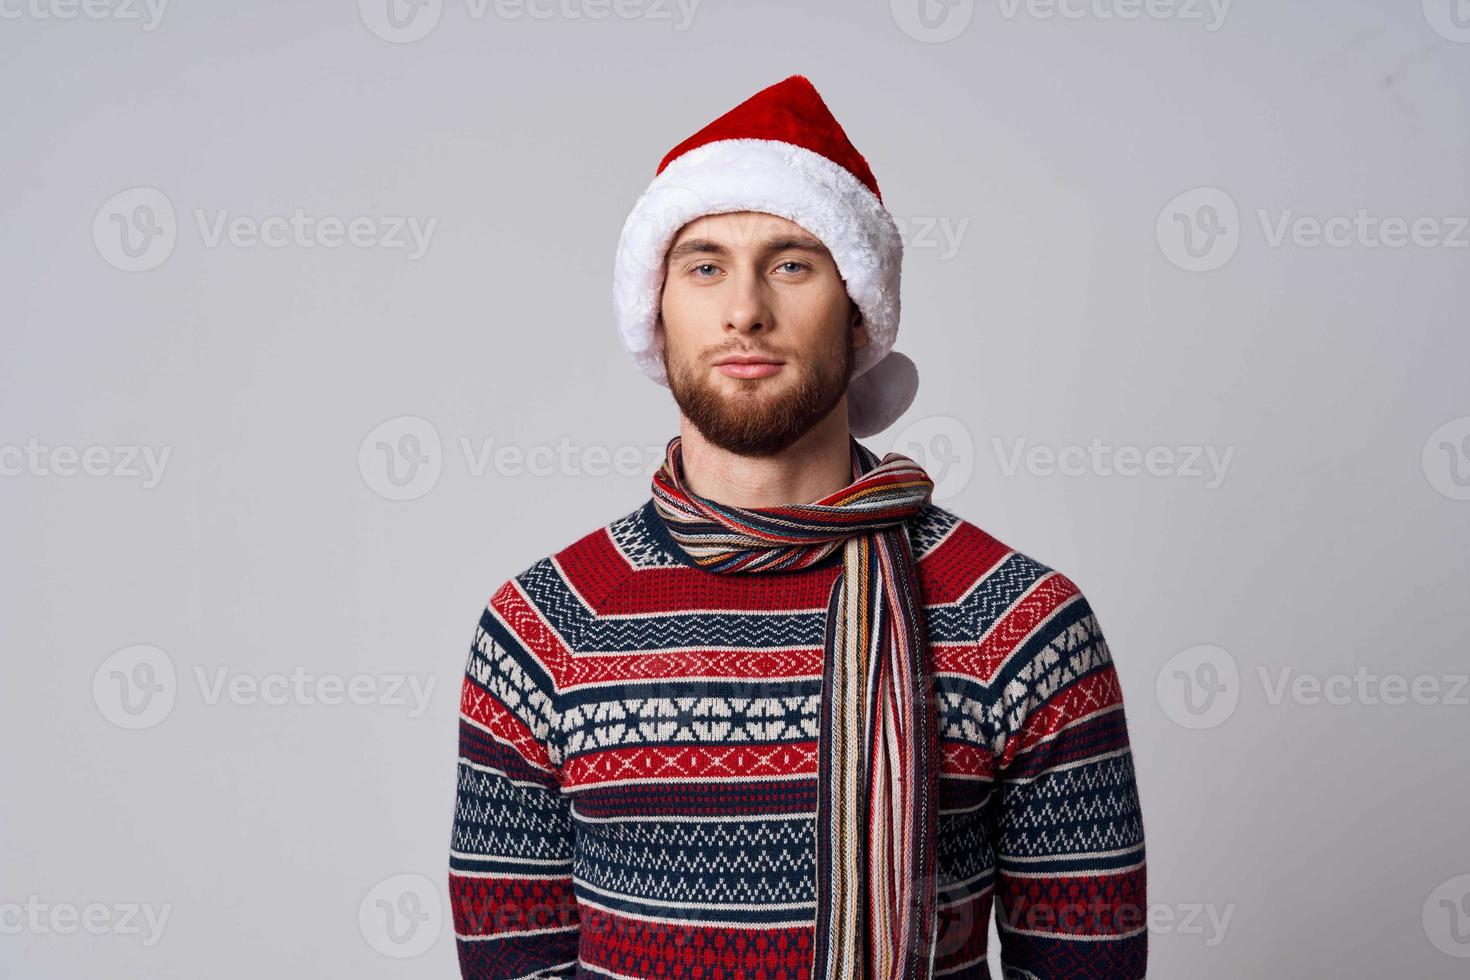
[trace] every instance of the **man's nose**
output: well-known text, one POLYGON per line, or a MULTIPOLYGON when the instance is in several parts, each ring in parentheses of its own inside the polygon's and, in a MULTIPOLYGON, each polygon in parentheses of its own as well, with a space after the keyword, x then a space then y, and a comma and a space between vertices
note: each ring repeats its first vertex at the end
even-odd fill
POLYGON ((728 284, 725 329, 741 333, 768 332, 772 325, 771 309, 766 289, 758 274, 748 270, 734 274, 728 284))

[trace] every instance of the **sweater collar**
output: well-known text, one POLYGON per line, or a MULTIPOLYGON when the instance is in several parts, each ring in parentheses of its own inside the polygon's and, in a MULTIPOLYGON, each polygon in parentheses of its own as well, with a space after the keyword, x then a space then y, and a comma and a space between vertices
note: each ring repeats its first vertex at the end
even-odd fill
MULTIPOLYGON (((664 554, 684 566, 699 569, 700 567, 694 560, 673 538, 663 518, 658 512, 651 494, 641 509, 640 518, 647 529, 650 537, 664 554)), ((880 461, 876 455, 854 437, 850 437, 850 445, 858 460, 859 471, 864 474, 872 470, 880 461)), ((840 566, 843 560, 843 550, 839 547, 818 562, 796 572, 778 572, 766 574, 802 574, 840 566)))

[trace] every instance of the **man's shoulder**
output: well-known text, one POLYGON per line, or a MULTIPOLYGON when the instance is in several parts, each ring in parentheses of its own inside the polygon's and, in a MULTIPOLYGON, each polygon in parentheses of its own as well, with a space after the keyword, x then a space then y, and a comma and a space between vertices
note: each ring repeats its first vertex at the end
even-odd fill
POLYGON ((549 617, 575 603, 584 609, 596 608, 602 598, 612 594, 641 569, 680 564, 670 556, 650 516, 650 501, 646 500, 633 509, 619 512, 555 550, 533 561, 505 580, 496 591, 491 603, 511 601, 514 596, 529 602, 549 617))
POLYGON ((977 581, 996 576, 1034 580, 1056 572, 1053 568, 997 536, 984 526, 931 501, 909 523, 910 538, 915 556, 921 567, 933 566, 936 573, 970 575, 977 581))
POLYGON ((924 584, 937 596, 970 606, 983 621, 991 621, 1022 607, 1042 616, 1083 598, 1075 580, 1048 563, 1002 539, 984 527, 947 508, 929 501, 910 524, 911 541, 924 584))

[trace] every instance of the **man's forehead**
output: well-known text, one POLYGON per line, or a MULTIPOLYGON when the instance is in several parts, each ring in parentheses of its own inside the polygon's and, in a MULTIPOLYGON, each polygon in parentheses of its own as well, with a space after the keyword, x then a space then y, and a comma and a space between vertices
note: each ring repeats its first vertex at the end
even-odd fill
POLYGON ((757 246, 773 240, 793 240, 825 251, 825 247, 819 239, 797 223, 771 213, 752 211, 742 211, 707 215, 694 219, 682 227, 671 245, 677 245, 691 238, 705 239, 732 247, 757 246))

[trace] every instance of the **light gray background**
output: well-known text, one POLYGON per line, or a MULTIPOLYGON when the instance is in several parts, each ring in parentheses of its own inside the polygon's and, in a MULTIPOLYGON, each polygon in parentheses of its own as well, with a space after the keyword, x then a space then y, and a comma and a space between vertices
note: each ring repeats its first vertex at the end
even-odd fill
POLYGON ((944 505, 1075 579, 1098 610, 1124 685, 1147 832, 1153 977, 1456 977, 1470 965, 1470 812, 1465 762, 1467 630, 1470 441, 1466 288, 1470 249, 1447 246, 1272 245, 1258 215, 1435 217, 1446 235, 1470 210, 1470 45, 1446 29, 1450 0, 1237 0, 1226 16, 1101 18, 1119 2, 1089 1, 1080 20, 998 1, 930 8, 938 28, 917 27, 914 4, 700 2, 691 17, 650 0, 609 16, 509 17, 446 0, 433 31, 408 44, 377 36, 383 4, 173 1, 155 27, 117 16, 39 17, 66 0, 6 0, 1 24, 0 451, 12 450, 0 486, 3 802, 0 806, 0 905, 46 904, 40 925, 0 913, 0 975, 30 978, 453 977, 449 911, 420 924, 418 956, 372 932, 377 897, 411 874, 443 892, 453 798, 457 689, 478 612, 500 581, 639 503, 677 416, 667 392, 639 375, 613 331, 609 270, 621 222, 667 148, 760 88, 798 71, 811 77, 872 167, 906 237, 901 348, 924 378, 909 415, 868 445, 910 452, 943 477, 944 505), (288 216, 295 207, 314 216, 436 219, 429 249, 208 244, 194 215, 288 216), (421 716, 409 705, 210 700, 195 671, 260 681, 297 669, 385 688, 396 675, 435 685, 421 716), (1101 445, 1231 450, 1222 481, 1180 467, 1131 477, 1090 462, 1078 476, 1006 461, 1017 442, 1057 450, 1101 445), (161 191, 176 209, 177 242, 157 268, 123 271, 107 202, 135 187, 161 191), (173 709, 149 728, 124 728, 107 696, 116 651, 153 646, 176 668, 173 709), (1181 269, 1170 201, 1200 187, 1238 206, 1235 253, 1208 272, 1181 269), (1371 684, 1336 704, 1274 689, 1285 669, 1330 685, 1359 671, 1434 679, 1437 703, 1382 704, 1371 684), (375 443, 408 447, 417 417, 441 439, 407 500, 395 500, 375 443), (567 459, 538 474, 466 460, 485 446, 530 452, 566 441, 567 459), (128 903, 170 912, 157 943, 115 924, 128 903), (61 933, 43 916, 96 903, 115 926, 61 933), (171 454, 156 486, 119 468, 129 448, 171 454), (589 447, 640 453, 625 475, 585 472, 589 447), (95 445, 97 475, 53 472, 95 445), (1221 701, 1184 689, 1215 670, 1221 701), (42 462, 16 461, 33 438, 42 462))

